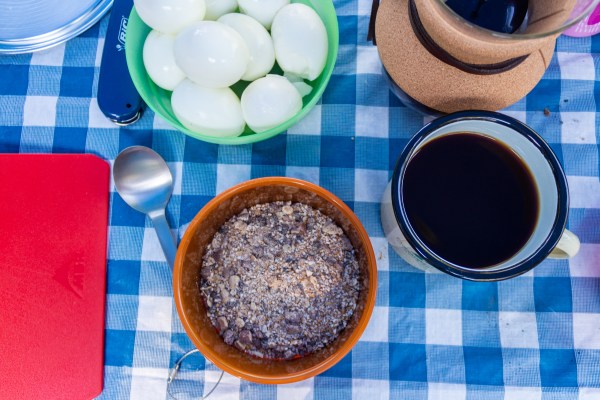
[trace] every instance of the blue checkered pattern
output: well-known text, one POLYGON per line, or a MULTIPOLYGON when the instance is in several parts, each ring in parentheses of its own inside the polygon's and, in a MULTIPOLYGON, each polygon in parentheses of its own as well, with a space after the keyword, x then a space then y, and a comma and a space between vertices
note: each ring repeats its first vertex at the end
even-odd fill
MULTIPOLYGON (((336 0, 341 39, 338 63, 323 99, 310 115, 287 132, 268 141, 251 145, 228 147, 207 144, 182 135, 148 111, 140 121, 128 128, 118 128, 101 116, 96 100, 98 68, 107 18, 81 36, 51 50, 30 55, 0 57, 0 153, 93 153, 111 162, 123 148, 133 144, 151 146, 166 159, 175 176, 176 188, 167 210, 169 223, 181 233, 193 217, 215 194, 243 180, 270 175, 286 175, 312 181, 333 192, 353 208, 371 236, 378 260, 379 282, 377 302, 370 325, 352 352, 333 368, 315 378, 292 385, 264 386, 245 382, 228 375, 213 396, 217 399, 332 399, 549 400, 600 399, 600 129, 600 36, 584 39, 560 38, 550 68, 541 82, 526 98, 504 111, 530 125, 549 142, 563 164, 569 180, 572 199, 569 227, 583 242, 580 254, 570 261, 546 261, 526 275, 501 283, 472 283, 436 273, 424 273, 407 265, 387 246, 379 220, 379 201, 396 159, 409 137, 428 120, 403 106, 388 92, 376 51, 365 39, 371 0, 336 0)), ((173 304, 170 273, 149 220, 127 206, 112 189, 110 213, 105 362, 105 389, 100 399, 165 399, 168 368, 192 345, 182 329, 173 304)), ((214 366, 198 356, 185 367, 175 389, 198 394, 208 391, 219 375, 214 366)))

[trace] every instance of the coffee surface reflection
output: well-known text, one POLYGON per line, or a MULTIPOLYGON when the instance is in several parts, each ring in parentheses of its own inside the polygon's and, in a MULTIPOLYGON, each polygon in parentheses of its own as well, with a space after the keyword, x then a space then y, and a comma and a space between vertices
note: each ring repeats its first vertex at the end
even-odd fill
POLYGON ((510 34, 516 32, 521 26, 524 23, 528 8, 528 0, 447 0, 446 5, 463 18, 483 28, 502 33, 510 34))

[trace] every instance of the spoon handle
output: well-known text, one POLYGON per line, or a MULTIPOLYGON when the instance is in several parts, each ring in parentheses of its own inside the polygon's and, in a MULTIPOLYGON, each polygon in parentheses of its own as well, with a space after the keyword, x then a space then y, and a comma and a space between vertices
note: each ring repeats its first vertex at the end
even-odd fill
POLYGON ((176 252, 176 243, 165 216, 165 210, 163 210, 149 214, 157 234, 157 236, 169 265, 173 270, 176 252))

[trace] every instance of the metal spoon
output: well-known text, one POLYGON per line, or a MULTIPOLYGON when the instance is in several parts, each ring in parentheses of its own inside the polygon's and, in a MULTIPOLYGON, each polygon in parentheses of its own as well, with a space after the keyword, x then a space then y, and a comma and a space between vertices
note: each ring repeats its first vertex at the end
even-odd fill
POLYGON ((141 146, 133 146, 125 149, 115 159, 113 169, 113 178, 117 190, 125 202, 135 209, 146 214, 151 218, 164 254, 169 265, 173 269, 176 251, 176 241, 170 229, 165 216, 165 209, 173 190, 173 180, 170 170, 162 157, 151 149, 141 146))

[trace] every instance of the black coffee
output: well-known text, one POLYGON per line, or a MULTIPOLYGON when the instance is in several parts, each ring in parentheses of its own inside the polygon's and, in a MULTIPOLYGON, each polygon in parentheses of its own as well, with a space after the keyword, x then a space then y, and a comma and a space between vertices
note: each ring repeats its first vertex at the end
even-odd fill
POLYGON ((531 236, 538 217, 539 197, 531 172, 516 154, 505 145, 491 138, 473 133, 457 133, 432 140, 420 149, 410 161, 406 169, 402 184, 403 199, 409 222, 417 234, 430 250, 445 260, 461 266, 473 268, 484 268, 503 262, 517 253, 531 236))
POLYGON ((467 20, 481 27, 498 32, 505 33, 515 33, 523 23, 527 14, 528 8, 528 0, 446 0, 446 5, 458 14, 467 20))

